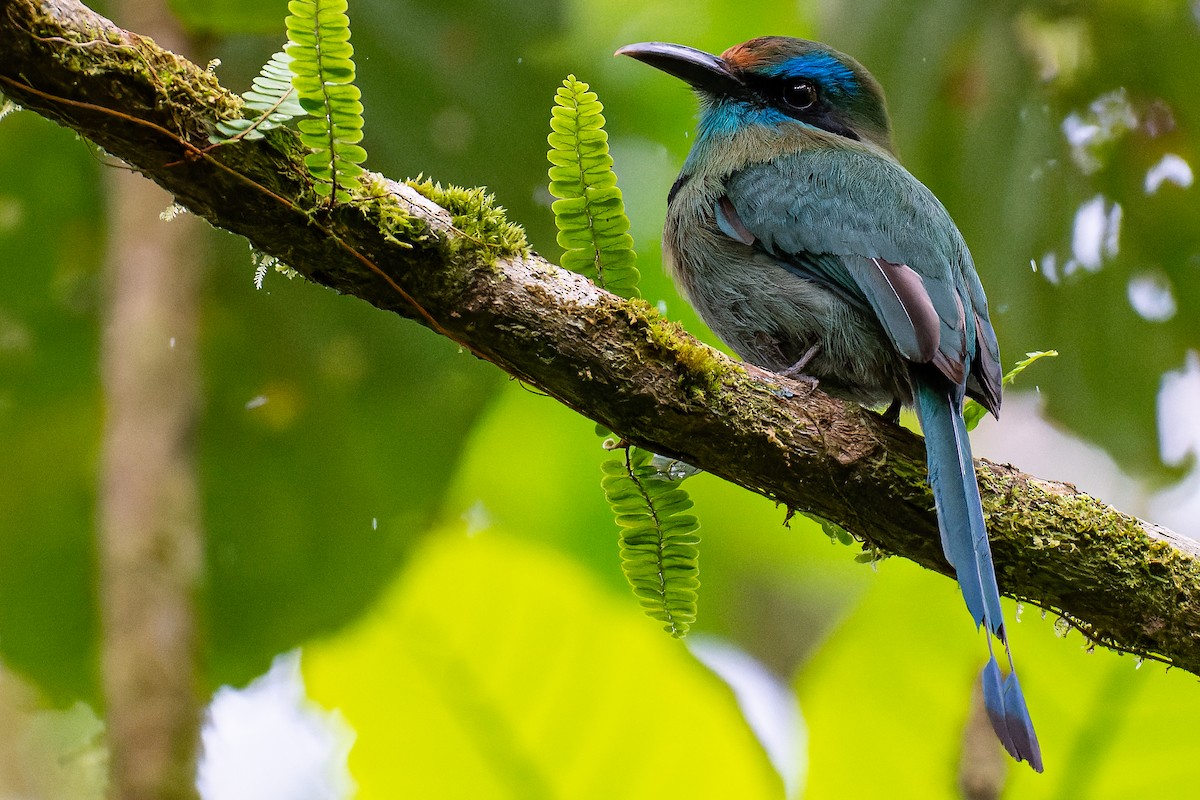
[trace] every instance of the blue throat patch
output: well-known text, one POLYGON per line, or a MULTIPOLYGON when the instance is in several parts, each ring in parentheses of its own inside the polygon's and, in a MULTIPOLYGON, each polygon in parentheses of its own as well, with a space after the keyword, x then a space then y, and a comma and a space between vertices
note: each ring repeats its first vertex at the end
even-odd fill
POLYGON ((702 105, 698 127, 698 141, 732 136, 737 131, 751 125, 776 126, 792 119, 775 108, 747 104, 732 100, 722 99, 702 98, 702 105))

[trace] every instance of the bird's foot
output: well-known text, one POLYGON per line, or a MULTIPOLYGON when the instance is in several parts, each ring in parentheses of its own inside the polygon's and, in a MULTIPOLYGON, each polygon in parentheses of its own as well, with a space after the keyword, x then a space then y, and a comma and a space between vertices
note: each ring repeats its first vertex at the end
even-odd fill
POLYGON ((806 384, 813 389, 819 388, 820 382, 818 378, 814 376, 805 374, 799 374, 793 375, 786 373, 779 373, 798 383, 806 384))
POLYGON ((816 386, 818 382, 816 378, 812 376, 806 375, 803 371, 820 350, 820 343, 811 346, 801 357, 796 363, 778 373, 786 377, 811 383, 816 386))

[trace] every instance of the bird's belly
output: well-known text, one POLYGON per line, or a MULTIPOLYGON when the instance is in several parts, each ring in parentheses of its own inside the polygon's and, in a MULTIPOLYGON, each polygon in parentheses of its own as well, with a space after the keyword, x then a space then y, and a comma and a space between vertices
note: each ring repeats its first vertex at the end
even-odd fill
POLYGON ((820 283, 795 275, 770 256, 701 227, 682 237, 669 225, 664 237, 664 257, 673 280, 712 331, 745 360, 776 372, 796 364, 815 345, 819 348, 802 372, 817 379, 823 389, 868 405, 888 404, 894 399, 911 400, 907 365, 896 352, 873 313, 852 304, 820 283))

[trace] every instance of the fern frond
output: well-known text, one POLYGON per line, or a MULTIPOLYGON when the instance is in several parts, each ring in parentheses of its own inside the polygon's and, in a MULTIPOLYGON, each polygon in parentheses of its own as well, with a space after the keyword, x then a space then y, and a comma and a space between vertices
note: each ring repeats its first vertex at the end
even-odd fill
MULTIPOLYGON (((1008 386, 1027 368, 1040 359, 1048 357, 1055 357, 1060 354, 1055 350, 1039 351, 1027 353, 1026 358, 1016 363, 1012 370, 1005 374, 1002 380, 1002 386, 1008 386)), ((965 403, 963 409, 963 416, 968 430, 973 430, 986 414, 986 410, 979 403, 972 399, 968 399, 965 403)))
POLYGON ((262 289, 268 271, 272 269, 292 280, 300 274, 276 257, 268 254, 256 248, 251 243, 250 248, 252 264, 255 268, 254 275, 254 285, 257 290, 262 289))
POLYGON ((620 529, 620 551, 623 571, 646 614, 664 623, 664 630, 677 638, 682 638, 696 618, 698 578, 698 522, 695 516, 681 513, 693 507, 691 499, 676 481, 664 480, 661 472, 651 463, 652 453, 629 446, 623 459, 612 459, 603 464, 602 486, 620 529))
POLYGON ((254 140, 263 138, 263 132, 279 126, 306 112, 299 104, 296 91, 292 85, 292 57, 281 51, 273 54, 252 82, 252 87, 242 95, 247 110, 259 112, 254 119, 227 120, 217 123, 217 129, 226 138, 212 137, 214 141, 227 141, 239 139, 254 140))
POLYGON ((604 127, 603 106, 587 84, 569 75, 556 93, 551 119, 551 132, 548 137, 549 191, 557 199, 552 207, 559 232, 557 242, 564 250, 560 263, 565 268, 585 275, 604 288, 626 297, 640 296, 638 285, 639 275, 621 192, 618 187, 604 127))
POLYGON ((304 160, 316 182, 315 191, 332 202, 349 200, 348 186, 364 171, 360 165, 366 158, 366 152, 359 144, 363 137, 363 108, 360 91, 354 84, 355 73, 346 0, 290 0, 286 23, 289 41, 284 50, 291 58, 291 81, 298 94, 299 104, 310 116, 297 123, 303 143, 313 151, 304 160))

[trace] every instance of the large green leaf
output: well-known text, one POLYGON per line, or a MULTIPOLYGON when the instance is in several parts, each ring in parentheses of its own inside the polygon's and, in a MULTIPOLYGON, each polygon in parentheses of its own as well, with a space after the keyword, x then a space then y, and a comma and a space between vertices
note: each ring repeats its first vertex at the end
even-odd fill
POLYGON ((311 697, 343 714, 358 734, 349 760, 361 797, 586 798, 780 798, 782 785, 744 722, 728 689, 677 643, 626 612, 625 598, 606 591, 572 561, 551 550, 490 530, 470 536, 446 532, 425 546, 379 606, 349 632, 304 650, 304 669, 311 697))

